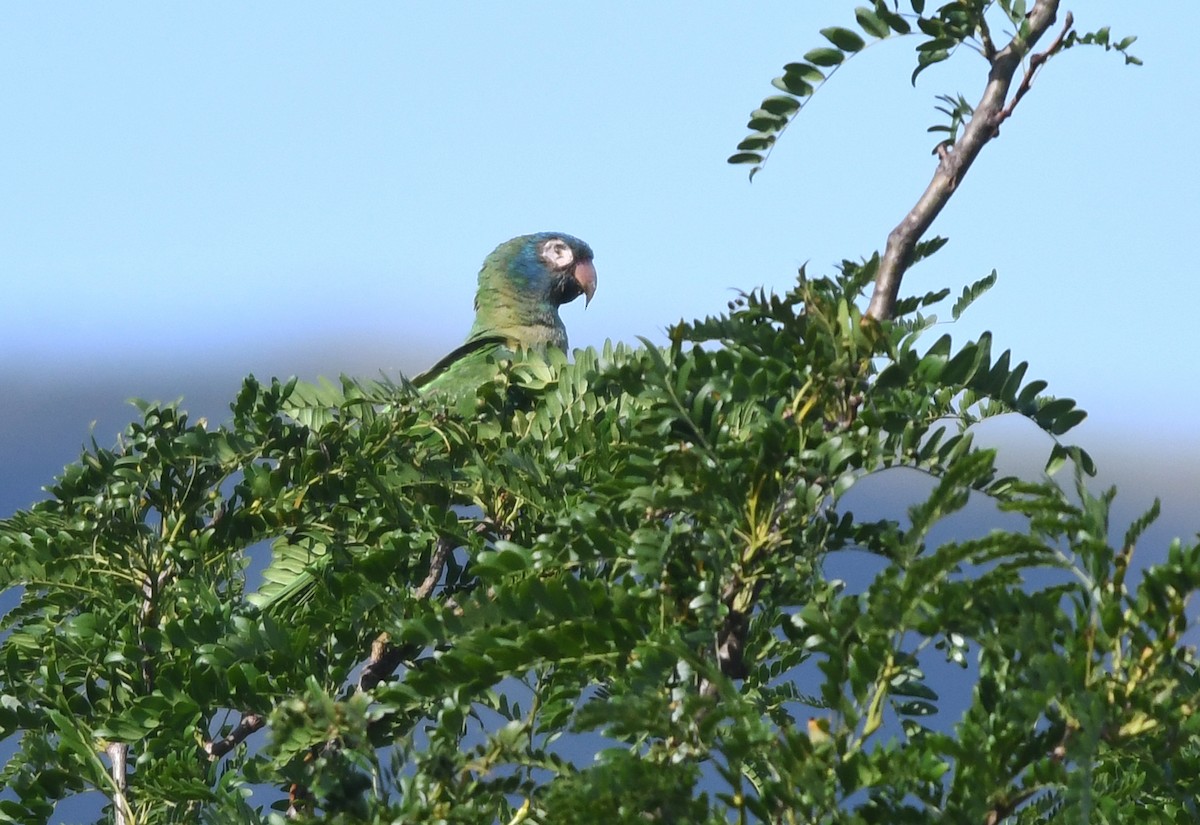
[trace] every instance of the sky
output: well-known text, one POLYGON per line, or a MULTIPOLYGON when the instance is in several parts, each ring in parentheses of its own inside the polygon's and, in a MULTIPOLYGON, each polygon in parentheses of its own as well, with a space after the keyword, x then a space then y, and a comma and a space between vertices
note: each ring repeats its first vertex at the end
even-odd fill
MULTIPOLYGON (((736 289, 788 289, 802 263, 814 274, 875 252, 932 175, 936 95, 954 92, 977 101, 987 70, 982 58, 965 51, 909 84, 916 38, 896 38, 869 48, 842 68, 803 111, 755 181, 725 162, 781 67, 822 42, 820 27, 853 24, 852 4, 286 3, 110 4, 6 4, 0 12, 0 146, 0 382, 0 471, 19 482, 0 515, 28 503, 91 434, 104 445, 134 416, 128 397, 184 398, 184 406, 220 420, 242 376, 363 374, 424 368, 461 340, 470 324, 476 273, 485 254, 510 236, 540 230, 568 231, 593 245, 600 280, 595 302, 563 309, 574 347, 645 337, 661 342, 671 323, 721 311, 736 289)), ((1140 36, 1132 50, 1146 65, 1126 68, 1117 54, 1081 47, 1051 61, 934 226, 951 244, 907 276, 903 293, 963 287, 996 268, 999 284, 948 331, 961 340, 988 329, 1057 394, 1076 398, 1091 414, 1077 438, 1117 466, 1141 459, 1149 483, 1200 500, 1199 369, 1190 334, 1197 281, 1190 247, 1200 216, 1193 105, 1200 97, 1200 55, 1189 34, 1200 28, 1200 4, 1090 1, 1073 8, 1078 26, 1140 36)))
MULTIPOLYGON (((788 289, 802 263, 815 275, 879 250, 932 175, 936 95, 950 93, 978 100, 987 70, 980 57, 964 52, 909 83, 916 38, 894 38, 856 56, 811 100, 755 181, 725 162, 782 65, 823 44, 819 28, 853 23, 852 3, 410 3, 6 3, 0 10, 0 518, 41 497, 40 488, 93 437, 106 446, 135 413, 126 398, 182 399, 195 414, 222 420, 242 377, 419 371, 462 340, 471 322, 475 278, 484 255, 509 236, 543 230, 568 231, 593 245, 600 280, 595 301, 563 309, 573 346, 663 338, 669 324, 721 311, 737 289, 788 289)), ((904 294, 963 287, 996 268, 999 284, 948 331, 959 341, 988 330, 1056 394, 1076 398, 1091 415, 1075 436, 1097 457, 1103 481, 1121 484, 1118 524, 1163 495, 1164 525, 1153 541, 1200 529, 1200 374, 1192 332, 1197 279, 1192 247, 1200 221, 1194 109, 1200 97, 1200 3, 1087 0, 1072 7, 1081 30, 1111 25, 1116 38, 1136 33, 1140 68, 1098 49, 1076 49, 1051 61, 933 227, 951 244, 907 276, 904 294)), ((1022 455, 1048 446, 1025 427, 990 423, 990 436, 1022 455)))

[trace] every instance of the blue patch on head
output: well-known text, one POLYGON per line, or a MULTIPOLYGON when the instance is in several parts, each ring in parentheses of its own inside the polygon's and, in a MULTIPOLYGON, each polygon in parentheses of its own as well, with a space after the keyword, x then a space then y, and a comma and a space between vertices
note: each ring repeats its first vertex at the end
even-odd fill
POLYGON ((519 247, 507 265, 509 273, 520 278, 525 284, 536 282, 548 274, 545 264, 541 259, 538 253, 539 246, 546 241, 553 239, 559 239, 567 243, 574 254, 576 260, 589 260, 593 258, 592 250, 586 243, 571 235, 559 232, 540 232, 513 239, 497 248, 493 255, 502 255, 506 247, 519 242, 519 247))
POLYGON ((555 238, 560 239, 567 243, 576 254, 576 257, 591 258, 593 254, 591 248, 583 241, 569 234, 558 232, 539 232, 525 237, 529 240, 529 247, 535 250, 537 244, 555 238))

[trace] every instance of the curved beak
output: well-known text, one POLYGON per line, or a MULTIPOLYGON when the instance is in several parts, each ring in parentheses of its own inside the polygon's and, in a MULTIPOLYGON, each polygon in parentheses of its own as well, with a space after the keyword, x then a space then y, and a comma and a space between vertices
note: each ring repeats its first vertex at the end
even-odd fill
POLYGON ((591 260, 579 261, 575 266, 573 272, 573 277, 583 295, 585 296, 585 307, 589 304, 595 292, 597 283, 597 277, 595 268, 591 260))

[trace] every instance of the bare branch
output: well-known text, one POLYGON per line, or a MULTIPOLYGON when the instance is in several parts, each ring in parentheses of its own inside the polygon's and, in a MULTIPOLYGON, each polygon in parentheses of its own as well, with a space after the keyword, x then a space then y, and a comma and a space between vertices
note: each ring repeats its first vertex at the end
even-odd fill
POLYGON ((983 48, 983 54, 989 62, 993 61, 996 55, 996 49, 988 26, 985 19, 981 17, 979 31, 981 41, 983 48))
POLYGON ((114 741, 107 746, 106 751, 111 761, 110 774, 113 782, 114 790, 112 799, 115 825, 132 825, 133 819, 126 795, 127 785, 127 766, 128 744, 114 741))
MULTIPOLYGON (((1023 92, 1018 92, 1011 104, 1006 105, 1014 75, 1035 44, 1055 22, 1060 0, 1037 0, 1027 17, 1028 30, 1024 36, 1018 33, 1006 46, 992 57, 988 83, 971 119, 952 148, 939 154, 940 159, 932 180, 916 204, 890 234, 864 321, 868 319, 876 321, 890 318, 894 311, 901 281, 910 263, 915 246, 948 201, 986 143, 996 136, 998 126, 1009 114, 1023 92)), ((1039 66, 1061 46, 1062 36, 1049 50, 1035 59, 1039 66)), ((1032 71, 1037 67, 1031 62, 1031 72, 1026 75, 1023 87, 1032 81, 1032 71)), ((1067 29, 1072 22, 1068 15, 1067 29)))
MULTIPOLYGON (((404 658, 407 652, 404 648, 392 645, 387 634, 383 632, 373 643, 369 661, 360 674, 359 690, 369 691, 394 672, 404 658)), ((429 598, 441 577, 448 559, 456 544, 452 538, 444 535, 439 537, 431 554, 427 576, 413 592, 413 598, 424 601, 429 598)))
POLYGON ((434 588, 441 577, 447 560, 455 545, 455 541, 449 537, 443 535, 438 538, 431 556, 427 575, 420 585, 413 591, 413 598, 419 600, 427 600, 431 595, 434 588))
MULTIPOLYGON (((142 586, 143 600, 139 616, 140 634, 158 622, 158 599, 174 575, 174 567, 168 559, 164 569, 154 576, 148 573, 144 575, 142 586)), ((141 648, 143 654, 141 670, 144 687, 148 694, 153 691, 154 683, 156 658, 162 652, 147 646, 143 641, 141 648)))
POLYGON ((1022 81, 1012 99, 996 118, 995 125, 997 132, 1000 124, 1010 116, 1018 103, 1031 88, 1033 78, 1042 65, 1052 56, 1060 51, 1066 37, 1073 25, 1073 14, 1068 10, 1063 27, 1057 38, 1046 51, 1032 55, 1027 69, 1022 81))
POLYGON ((258 714, 245 714, 241 719, 237 726, 225 737, 205 743, 204 750, 211 759, 219 759, 233 749, 250 735, 263 727, 266 723, 266 718, 258 714))

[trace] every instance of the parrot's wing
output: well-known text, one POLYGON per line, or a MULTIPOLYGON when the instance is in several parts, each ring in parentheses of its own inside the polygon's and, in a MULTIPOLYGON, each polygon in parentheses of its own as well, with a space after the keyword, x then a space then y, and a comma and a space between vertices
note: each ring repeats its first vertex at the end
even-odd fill
POLYGON ((454 349, 423 373, 413 378, 411 383, 417 388, 422 389, 428 387, 445 374, 456 364, 475 354, 486 355, 485 351, 509 344, 507 336, 496 334, 477 337, 464 343, 454 349))
MULTIPOLYGON (((498 246, 483 264, 475 303, 476 317, 468 339, 402 388, 406 391, 416 387, 424 397, 434 397, 466 416, 474 414, 477 390, 497 374, 499 361, 518 357, 520 353, 565 350, 568 339, 557 308, 581 295, 590 300, 597 286, 592 251, 584 242, 563 233, 546 232, 514 238, 498 246)), ((262 609, 286 611, 309 598, 330 565, 328 549, 314 540, 293 541, 285 537, 275 543, 262 587, 250 600, 262 609)), ((298 421, 316 430, 332 419, 338 409, 348 403, 362 403, 369 407, 387 402, 399 388, 343 380, 341 388, 329 382, 313 385, 294 385, 286 412, 298 421)))
MULTIPOLYGON (((262 584, 249 598, 252 604, 279 617, 286 617, 310 598, 328 567, 331 558, 325 545, 311 539, 292 541, 285 537, 275 542, 271 550, 271 560, 264 571, 262 584)), ((487 381, 497 368, 493 358, 496 353, 508 353, 509 338, 499 334, 480 336, 459 346, 409 383, 426 396, 437 396, 466 415, 474 408, 476 388, 487 381)), ((343 378, 342 388, 327 381, 314 385, 296 385, 288 414, 310 427, 318 428, 333 417, 337 409, 349 402, 382 403, 388 401, 388 392, 372 398, 371 390, 384 389, 393 394, 400 388, 393 384, 359 383, 343 378)))
POLYGON ((259 588, 247 597, 249 602, 262 610, 277 613, 293 610, 310 598, 322 572, 329 563, 328 548, 313 540, 292 541, 287 536, 274 541, 271 550, 272 559, 263 572, 263 581, 259 588))

